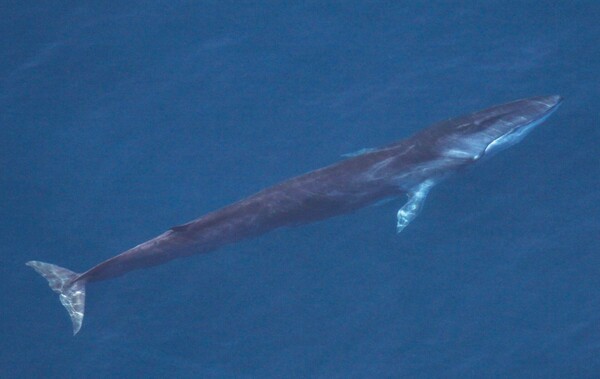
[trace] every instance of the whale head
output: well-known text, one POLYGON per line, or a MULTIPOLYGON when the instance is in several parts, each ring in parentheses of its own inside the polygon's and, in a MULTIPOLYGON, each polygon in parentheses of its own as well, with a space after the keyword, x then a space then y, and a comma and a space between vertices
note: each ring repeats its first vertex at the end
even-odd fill
POLYGON ((444 133, 437 143, 437 147, 443 157, 475 160, 492 155, 518 143, 537 126, 546 120, 558 107, 562 101, 561 97, 557 95, 551 96, 535 97, 519 100, 493 107, 473 114, 449 121, 443 124, 444 133))

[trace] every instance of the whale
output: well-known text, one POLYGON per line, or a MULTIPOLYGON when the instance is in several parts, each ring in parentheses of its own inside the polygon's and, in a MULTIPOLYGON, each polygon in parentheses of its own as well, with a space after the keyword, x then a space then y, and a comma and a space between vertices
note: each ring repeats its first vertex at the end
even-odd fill
POLYGON ((25 263, 44 277, 70 316, 74 336, 80 331, 84 317, 86 289, 88 284, 121 276, 135 270, 152 267, 177 259, 213 251, 223 246, 256 237, 278 228, 299 226, 345 214, 390 198, 405 199, 394 218, 396 231, 401 232, 418 216, 431 189, 450 175, 518 143, 537 126, 546 120, 561 104, 562 98, 557 95, 526 98, 494 106, 480 111, 439 122, 406 138, 379 148, 364 149, 358 153, 348 155, 347 159, 284 181, 187 223, 173 227, 153 238, 102 262, 81 274, 56 265, 39 261, 30 261, 25 263))

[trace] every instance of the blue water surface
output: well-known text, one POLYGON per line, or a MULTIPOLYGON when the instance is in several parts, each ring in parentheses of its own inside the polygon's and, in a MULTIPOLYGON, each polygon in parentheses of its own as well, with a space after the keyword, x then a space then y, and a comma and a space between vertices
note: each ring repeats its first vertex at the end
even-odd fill
POLYGON ((0 237, 1 261, 0 376, 6 378, 600 378, 600 28, 600 4, 596 1, 271 2, 170 0, 135 2, 4 2, 0 7, 0 237), (45 281, 23 263, 36 258, 80 272, 168 229, 285 179, 338 161, 343 154, 396 141, 434 122, 518 98, 555 93, 566 98, 560 109, 520 144, 434 188, 420 217, 399 235, 394 232, 398 201, 299 228, 282 230, 219 250, 88 286, 86 316, 81 333, 73 338, 68 316, 45 281))

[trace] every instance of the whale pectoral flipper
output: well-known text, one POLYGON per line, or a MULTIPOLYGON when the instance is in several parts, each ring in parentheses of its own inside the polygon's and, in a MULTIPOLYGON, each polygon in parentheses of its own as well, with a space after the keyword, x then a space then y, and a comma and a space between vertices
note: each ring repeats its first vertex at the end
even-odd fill
POLYGON ((420 212, 431 187, 436 183, 432 180, 426 180, 412 189, 408 195, 408 201, 397 211, 397 233, 400 233, 409 223, 413 221, 420 212))
POLYGON ((84 316, 85 298, 85 280, 76 281, 81 275, 56 265, 37 261, 30 261, 25 264, 31 267, 47 280, 50 287, 53 291, 59 294, 59 299, 68 312, 72 322, 74 336, 80 330, 84 316))
POLYGON ((363 148, 359 150, 354 152, 342 154, 341 156, 346 158, 350 158, 355 157, 369 153, 378 150, 375 148, 363 148))

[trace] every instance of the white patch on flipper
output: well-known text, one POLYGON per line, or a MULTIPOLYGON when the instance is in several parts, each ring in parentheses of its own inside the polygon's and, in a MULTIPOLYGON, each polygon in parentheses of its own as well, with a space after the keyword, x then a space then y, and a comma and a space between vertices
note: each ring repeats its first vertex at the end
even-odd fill
POLYGON ((397 211, 397 233, 399 233, 411 222, 415 219, 422 209, 426 198, 430 190, 436 182, 432 179, 428 179, 418 185, 410 192, 408 202, 397 211))

